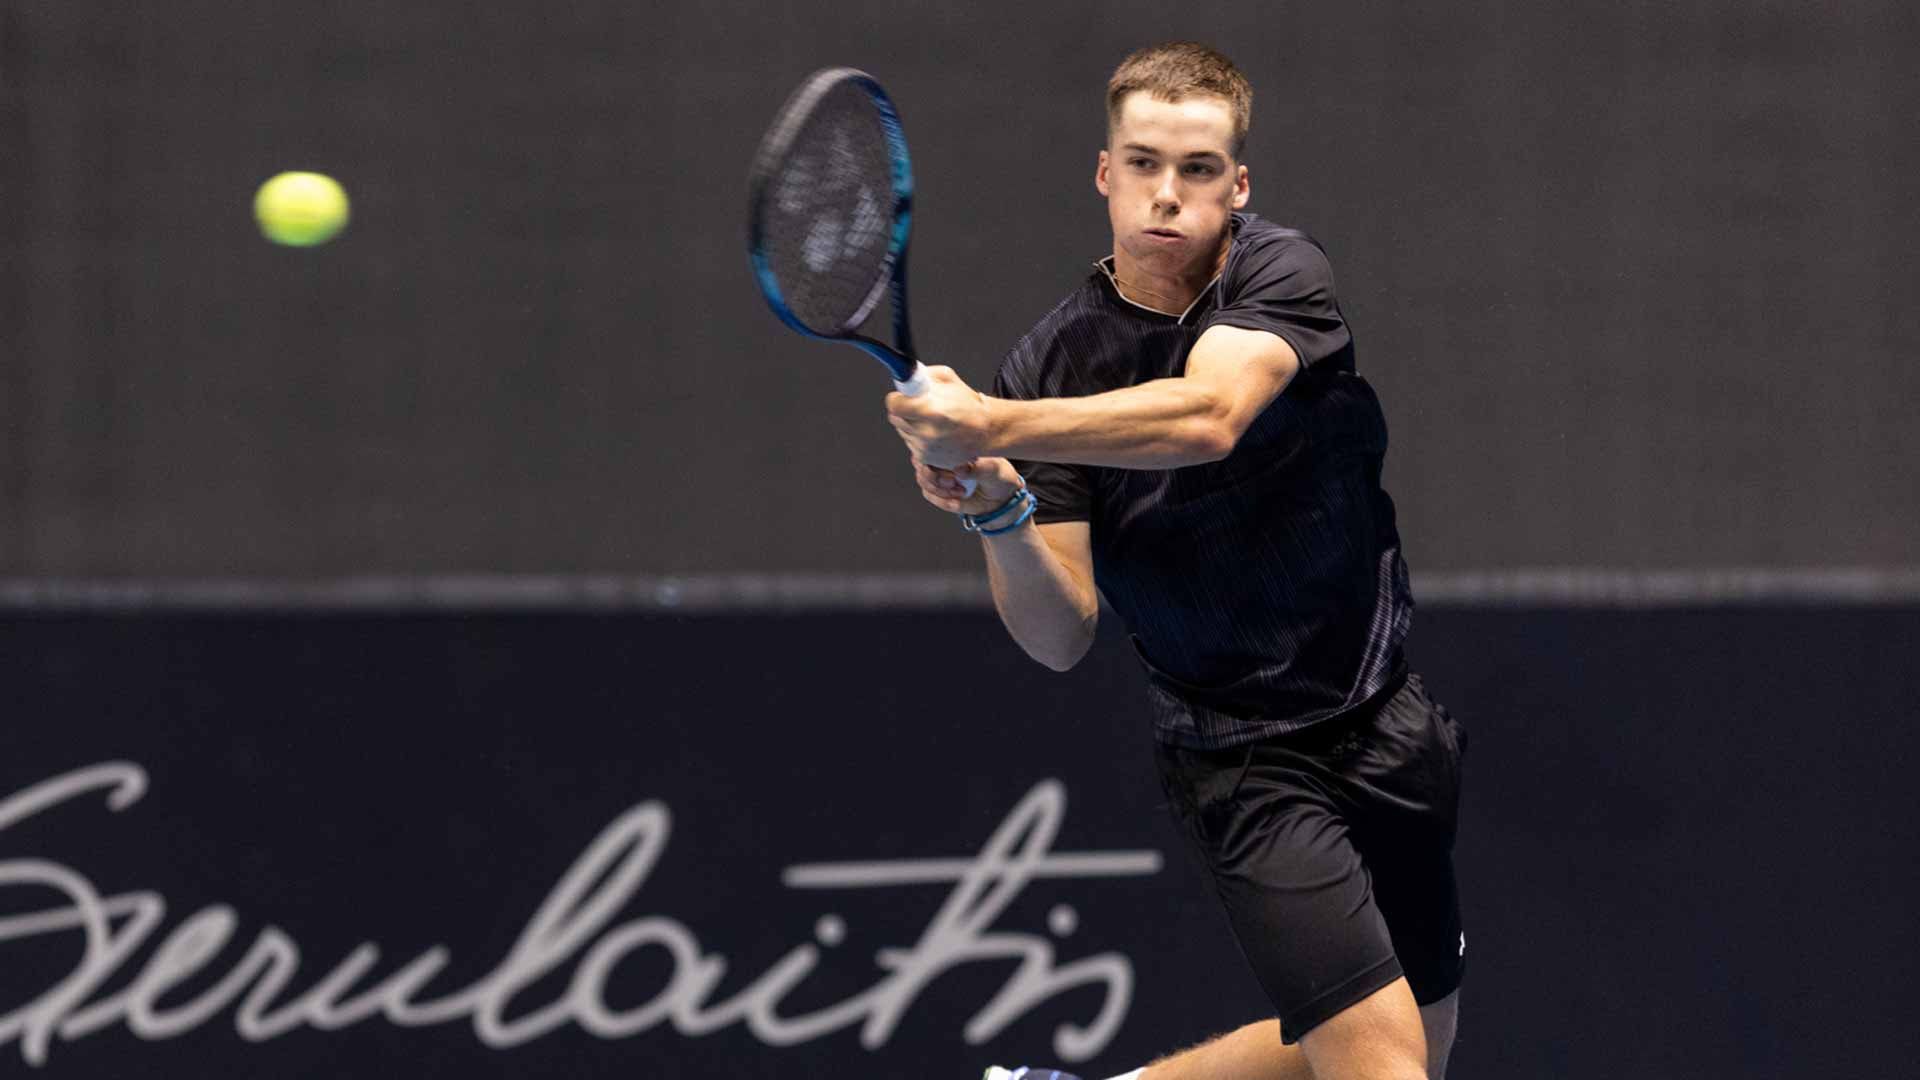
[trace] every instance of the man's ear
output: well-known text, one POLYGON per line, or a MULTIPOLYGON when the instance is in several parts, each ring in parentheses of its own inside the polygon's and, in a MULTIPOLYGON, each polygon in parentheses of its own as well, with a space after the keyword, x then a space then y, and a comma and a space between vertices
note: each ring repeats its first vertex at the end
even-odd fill
POLYGON ((1250 199, 1250 175, 1246 166, 1240 164, 1237 168, 1235 192, 1232 203, 1233 210, 1243 209, 1248 203, 1250 199))
POLYGON ((1095 185, 1097 190, 1103 197, 1110 195, 1108 179, 1109 153, 1105 149, 1099 152, 1095 178, 1095 185))

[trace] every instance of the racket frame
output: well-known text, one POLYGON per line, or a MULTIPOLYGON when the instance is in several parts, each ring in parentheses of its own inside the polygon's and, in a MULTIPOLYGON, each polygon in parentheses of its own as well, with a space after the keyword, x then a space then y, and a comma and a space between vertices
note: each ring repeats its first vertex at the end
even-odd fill
POLYGON ((910 155, 898 113, 889 95, 871 75, 852 67, 827 68, 813 74, 792 94, 758 153, 750 185, 748 248, 757 283, 774 314, 789 328, 811 339, 844 342, 862 349, 889 369, 899 389, 913 397, 925 389, 925 372, 914 356, 908 313, 906 269, 914 194, 910 155), (839 334, 822 334, 804 324, 790 309, 764 251, 764 207, 773 170, 783 161, 818 100, 833 89, 848 82, 866 93, 876 108, 889 152, 894 215, 885 271, 878 275, 871 292, 858 310, 852 325, 864 324, 883 289, 892 288, 894 346, 852 330, 839 334))
MULTIPOLYGON (((926 368, 915 358, 909 322, 906 268, 911 229, 914 189, 910 155, 898 111, 889 95, 874 77, 859 69, 839 67, 817 70, 789 98, 759 149, 750 179, 748 248, 757 283, 774 314, 790 329, 810 339, 844 342, 863 350, 890 370, 896 389, 910 397, 919 397, 930 388, 926 368), (866 322, 883 289, 891 288, 894 342, 892 346, 851 329, 839 334, 822 334, 805 325, 790 309, 764 251, 764 206, 773 172, 781 164, 819 99, 843 83, 851 83, 867 93, 878 114, 889 154, 894 207, 887 265, 850 322, 856 327, 866 322)), ((967 476, 961 480, 966 497, 977 491, 977 480, 967 476)))

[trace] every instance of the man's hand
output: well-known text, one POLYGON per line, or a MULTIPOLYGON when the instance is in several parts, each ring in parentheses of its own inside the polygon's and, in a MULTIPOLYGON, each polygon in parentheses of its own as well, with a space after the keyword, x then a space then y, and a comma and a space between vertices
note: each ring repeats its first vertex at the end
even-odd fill
POLYGON ((927 367, 929 387, 925 394, 913 398, 897 392, 887 394, 886 403, 890 424, 896 429, 915 461, 948 470, 979 457, 990 448, 993 423, 989 400, 964 382, 949 366, 927 367))
POLYGON ((1025 482, 1006 458, 981 458, 952 470, 930 466, 918 461, 914 463, 915 475, 924 498, 933 505, 950 513, 985 514, 1001 507, 1025 482), (979 485, 972 496, 965 496, 961 479, 973 478, 979 485))

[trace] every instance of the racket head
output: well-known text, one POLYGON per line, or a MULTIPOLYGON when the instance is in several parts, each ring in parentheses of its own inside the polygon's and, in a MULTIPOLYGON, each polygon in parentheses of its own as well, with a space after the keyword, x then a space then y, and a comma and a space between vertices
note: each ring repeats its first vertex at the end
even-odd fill
POLYGON ((845 340, 866 349, 905 378, 912 369, 912 359, 858 334, 892 280, 899 288, 895 303, 904 305, 904 260, 910 232, 913 188, 910 158, 896 109, 881 85, 864 71, 841 67, 816 71, 790 96, 758 148, 750 177, 748 247, 757 282, 772 311, 790 328, 812 337, 845 340))

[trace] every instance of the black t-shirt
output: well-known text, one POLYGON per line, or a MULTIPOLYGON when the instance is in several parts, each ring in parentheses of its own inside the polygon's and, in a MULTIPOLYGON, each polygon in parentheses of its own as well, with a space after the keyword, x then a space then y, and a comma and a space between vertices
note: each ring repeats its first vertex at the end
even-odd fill
POLYGON ((1386 685, 1398 665, 1413 606, 1390 499, 1378 482, 1387 442, 1385 419, 1373 391, 1355 371, 1352 337, 1338 308, 1327 255, 1311 237, 1246 214, 1234 214, 1232 246, 1222 273, 1180 317, 1152 311, 1120 296, 1105 262, 1010 350, 993 385, 996 396, 1024 399, 1089 395, 1183 373, 1188 351, 1207 327, 1227 325, 1275 333, 1293 346, 1303 369, 1222 460, 1165 471, 1015 462, 1040 504, 1036 521, 1089 521, 1097 586, 1128 627, 1148 676, 1158 738, 1177 745, 1219 749, 1310 726, 1361 704, 1386 685))

